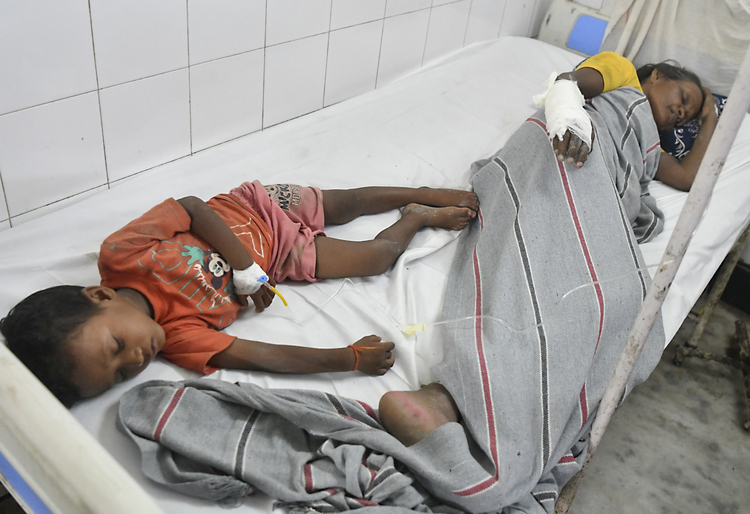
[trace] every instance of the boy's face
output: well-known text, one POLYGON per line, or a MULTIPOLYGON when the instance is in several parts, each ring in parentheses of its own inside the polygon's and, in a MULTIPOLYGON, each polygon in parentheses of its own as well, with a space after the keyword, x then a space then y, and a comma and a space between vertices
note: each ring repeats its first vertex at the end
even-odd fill
POLYGON ((703 97, 701 89, 694 82, 682 80, 672 80, 658 74, 656 69, 649 79, 649 85, 644 84, 644 91, 649 101, 657 126, 660 131, 672 129, 685 123, 695 117, 701 112, 703 97))
POLYGON ((147 314, 133 303, 111 289, 98 286, 84 289, 84 294, 101 307, 101 311, 85 323, 74 337, 69 341, 68 350, 73 363, 72 381, 84 398, 94 396, 110 388, 120 382, 136 375, 145 369, 157 353, 163 348, 165 341, 164 329, 147 314))

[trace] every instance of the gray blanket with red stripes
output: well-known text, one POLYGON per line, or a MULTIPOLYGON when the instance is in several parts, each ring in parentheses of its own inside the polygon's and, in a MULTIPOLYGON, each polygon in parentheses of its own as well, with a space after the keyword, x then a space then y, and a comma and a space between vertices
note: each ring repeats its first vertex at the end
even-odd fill
MULTIPOLYGON (((477 164, 472 182, 481 202, 481 215, 461 237, 444 303, 443 320, 455 320, 444 325, 444 361, 433 369, 435 377, 453 394, 463 422, 445 424, 416 445, 406 448, 381 428, 374 410, 359 402, 316 391, 266 390, 253 385, 204 380, 182 383, 148 382, 125 394, 120 405, 120 423, 141 449, 144 474, 182 493, 223 501, 244 496, 256 488, 290 506, 321 511, 357 509, 442 511, 551 513, 561 486, 581 467, 591 422, 650 282, 636 243, 657 233, 663 220, 646 190, 659 160, 658 134, 645 97, 626 87, 597 97, 587 108, 596 128, 595 148, 582 170, 558 162, 552 153, 541 113, 527 121, 495 156, 477 164)), ((628 391, 647 377, 660 358, 664 336, 658 320, 629 382, 628 391)))

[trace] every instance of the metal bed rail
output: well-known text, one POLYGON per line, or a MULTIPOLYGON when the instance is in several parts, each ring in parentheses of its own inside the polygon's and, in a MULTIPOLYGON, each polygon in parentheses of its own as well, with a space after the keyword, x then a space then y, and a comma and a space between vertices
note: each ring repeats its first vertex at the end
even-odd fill
POLYGON ((726 105, 702 161, 694 182, 642 306, 632 328, 616 369, 599 406, 591 431, 587 456, 582 469, 563 489, 555 507, 555 514, 567 514, 581 479, 585 474, 587 467, 603 436, 624 391, 627 383, 672 283, 694 232, 697 227, 710 200, 712 192, 740 126, 750 106, 750 47, 746 53, 727 100, 726 105))

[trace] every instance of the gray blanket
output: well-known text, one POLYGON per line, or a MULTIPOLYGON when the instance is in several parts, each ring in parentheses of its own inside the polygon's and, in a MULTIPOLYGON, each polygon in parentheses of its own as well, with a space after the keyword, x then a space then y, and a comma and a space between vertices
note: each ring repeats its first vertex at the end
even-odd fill
MULTIPOLYGON (((472 182, 481 202, 481 217, 461 236, 444 305, 445 333, 444 362, 433 369, 435 376, 451 392, 461 412, 463 422, 444 425, 414 446, 404 447, 380 427, 373 409, 359 402, 314 391, 265 390, 252 385, 203 380, 184 383, 147 382, 124 395, 120 408, 121 425, 141 448, 145 475, 183 493, 219 500, 238 498, 257 488, 289 505, 322 511, 361 508, 465 511, 551 513, 560 488, 579 468, 585 453, 590 424, 647 289, 648 281, 636 240, 652 237, 660 228, 661 216, 646 191, 659 159, 658 133, 643 95, 629 88, 602 95, 587 106, 596 129, 595 149, 582 170, 559 164, 550 149, 541 113, 527 121, 496 156, 478 164, 472 182)), ((663 334, 659 320, 642 354, 627 390, 646 378, 658 361, 663 347, 663 334)))

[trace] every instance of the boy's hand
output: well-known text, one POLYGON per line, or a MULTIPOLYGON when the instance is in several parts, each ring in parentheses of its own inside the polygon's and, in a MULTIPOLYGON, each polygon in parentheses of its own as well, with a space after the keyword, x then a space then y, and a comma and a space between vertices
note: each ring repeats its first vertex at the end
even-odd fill
MULTIPOLYGON (((556 136, 552 142, 553 149, 557 157, 561 161, 566 161, 571 165, 574 161, 579 169, 584 165, 590 152, 590 149, 587 144, 569 130, 567 130, 561 140, 556 136)), ((594 137, 594 131, 592 130, 591 140, 593 145, 594 137)))
POLYGON ((358 355, 356 369, 370 375, 383 375, 394 365, 394 356, 392 352, 395 347, 394 342, 382 342, 380 337, 374 335, 370 335, 362 338, 352 345, 356 348, 356 352, 358 355))
MULTIPOLYGON (((265 308, 269 307, 273 300, 275 295, 268 287, 261 287, 257 292, 250 295, 238 295, 238 299, 241 306, 245 307, 249 305, 247 298, 251 298, 255 307, 255 312, 262 312, 265 308)), ((275 287, 276 283, 273 279, 269 277, 267 282, 271 285, 275 287)))

